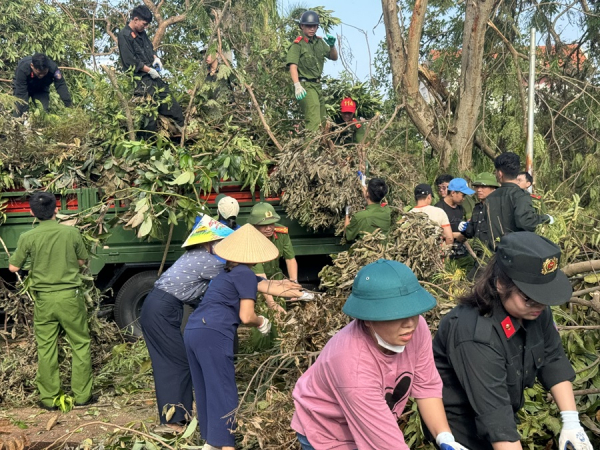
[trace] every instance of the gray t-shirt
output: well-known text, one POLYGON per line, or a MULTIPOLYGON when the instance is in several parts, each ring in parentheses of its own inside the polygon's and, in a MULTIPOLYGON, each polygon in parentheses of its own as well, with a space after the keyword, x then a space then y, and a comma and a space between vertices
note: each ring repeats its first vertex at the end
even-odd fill
POLYGON ((210 253, 203 247, 196 247, 185 252, 155 283, 155 287, 174 296, 181 301, 185 303, 196 303, 196 300, 204 294, 207 289, 210 282, 213 279, 223 271, 225 263, 210 253))

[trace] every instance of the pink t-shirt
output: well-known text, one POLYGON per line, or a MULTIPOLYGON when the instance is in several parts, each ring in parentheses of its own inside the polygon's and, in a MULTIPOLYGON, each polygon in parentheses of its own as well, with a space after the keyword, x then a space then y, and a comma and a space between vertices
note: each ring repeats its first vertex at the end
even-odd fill
POLYGON ((317 450, 326 449, 379 449, 410 450, 396 421, 402 413, 408 398, 442 398, 442 383, 434 363, 432 348, 432 339, 426 322, 423 317, 419 317, 419 323, 411 341, 407 345, 402 353, 390 355, 384 354, 359 322, 353 321, 337 333, 326 345, 315 363, 297 381, 293 394, 295 410, 291 425, 294 430, 306 436, 311 445, 317 450))

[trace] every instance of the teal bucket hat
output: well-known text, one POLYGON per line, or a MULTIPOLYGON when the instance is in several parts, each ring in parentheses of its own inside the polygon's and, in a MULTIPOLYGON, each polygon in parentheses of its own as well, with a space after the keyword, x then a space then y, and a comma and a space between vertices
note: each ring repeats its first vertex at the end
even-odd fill
POLYGON ((343 312, 353 318, 372 321, 383 321, 407 318, 421 314, 430 310, 436 306, 436 299, 421 286, 411 269, 401 262, 390 260, 381 259, 362 268, 356 276, 353 283, 352 292, 343 306, 343 312))

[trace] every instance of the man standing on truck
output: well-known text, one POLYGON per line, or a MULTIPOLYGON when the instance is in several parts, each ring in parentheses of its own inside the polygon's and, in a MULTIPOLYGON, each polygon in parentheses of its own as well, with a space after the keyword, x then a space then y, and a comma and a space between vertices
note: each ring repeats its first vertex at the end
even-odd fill
POLYGON ((54 84, 58 94, 66 107, 71 107, 72 101, 68 88, 63 76, 56 63, 50 59, 44 54, 40 53, 36 53, 32 56, 28 56, 20 60, 17 67, 13 81, 13 95, 25 103, 17 102, 15 115, 19 117, 29 110, 29 98, 40 102, 46 112, 49 107, 49 95, 50 85, 54 84))
MULTIPOLYGON (((146 30, 153 17, 149 8, 144 5, 139 5, 132 10, 130 23, 122 29, 118 36, 118 43, 120 58, 125 71, 131 70, 134 76, 140 78, 135 89, 134 95, 138 97, 154 97, 158 103, 158 114, 173 119, 177 126, 184 127, 184 119, 182 109, 170 91, 168 85, 162 80, 159 72, 163 69, 162 63, 154 51, 153 45, 148 36, 146 30)), ((153 116, 146 116, 143 128, 146 132, 141 137, 148 137, 157 130, 157 122, 153 116)))
MULTIPOLYGON (((289 280, 298 283, 298 266, 293 247, 288 232, 288 228, 277 223, 281 218, 275 211, 271 204, 264 202, 259 202, 252 207, 247 223, 253 225, 276 246, 279 252, 279 257, 271 261, 263 263, 256 264, 252 269, 254 273, 267 279, 283 279, 283 274, 279 266, 279 258, 283 257, 285 260, 289 280)), ((271 295, 265 294, 266 303, 269 308, 276 311, 285 312, 283 308, 277 304, 271 295)))
POLYGON ((37 192, 32 195, 29 202, 32 215, 40 222, 36 228, 24 233, 19 238, 17 248, 9 261, 9 271, 18 272, 27 260, 30 264, 29 271, 30 291, 34 300, 34 332, 37 344, 38 366, 36 381, 40 396, 39 407, 48 410, 57 410, 53 400, 62 393, 59 375, 57 338, 61 329, 66 333, 67 340, 72 348, 72 369, 71 386, 76 407, 94 403, 96 399, 92 395, 92 369, 87 312, 81 286, 82 280, 79 274, 79 269, 89 257, 81 236, 77 228, 59 224, 56 220, 57 209, 55 196, 47 192, 37 192))
POLYGON ((336 38, 328 33, 324 39, 316 35, 320 22, 318 14, 313 11, 305 11, 300 18, 300 27, 303 33, 296 38, 288 50, 286 63, 289 68, 291 78, 294 84, 295 96, 299 103, 305 119, 305 129, 312 131, 317 131, 326 118, 325 105, 322 93, 321 76, 323 69, 325 58, 335 61, 338 59, 338 53, 335 47, 336 38))

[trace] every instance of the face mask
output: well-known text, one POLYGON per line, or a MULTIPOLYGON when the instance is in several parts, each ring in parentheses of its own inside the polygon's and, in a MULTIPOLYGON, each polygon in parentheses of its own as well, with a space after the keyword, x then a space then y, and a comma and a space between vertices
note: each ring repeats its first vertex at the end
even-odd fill
POLYGON ((392 345, 388 343, 382 338, 373 330, 373 332, 376 338, 378 344, 382 347, 395 353, 401 353, 405 350, 405 346, 396 345, 392 345))

